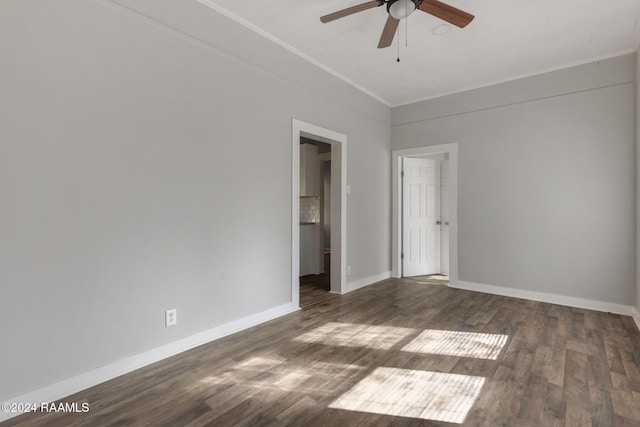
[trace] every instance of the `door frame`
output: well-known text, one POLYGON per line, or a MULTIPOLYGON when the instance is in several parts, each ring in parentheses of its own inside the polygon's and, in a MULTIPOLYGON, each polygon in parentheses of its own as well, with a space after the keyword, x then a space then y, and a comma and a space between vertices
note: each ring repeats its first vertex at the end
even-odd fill
POLYGON ((458 147, 456 142, 443 144, 396 150, 392 150, 392 277, 402 278, 402 262, 401 258, 402 248, 402 182, 401 175, 403 157, 416 157, 435 154, 448 153, 449 157, 449 212, 450 216, 449 237, 449 286, 456 286, 458 281, 458 256, 457 239, 458 231, 457 210, 458 188, 458 147))
POLYGON ((346 194, 347 158, 347 138, 344 134, 292 118, 292 196, 291 203, 292 207, 291 224, 292 235, 291 244, 292 249, 291 266, 291 302, 299 308, 299 229, 300 163, 300 136, 326 143, 331 144, 331 172, 332 176, 331 187, 331 252, 330 259, 331 269, 330 274, 331 292, 341 294, 346 292, 346 240, 347 236, 346 225, 346 194))

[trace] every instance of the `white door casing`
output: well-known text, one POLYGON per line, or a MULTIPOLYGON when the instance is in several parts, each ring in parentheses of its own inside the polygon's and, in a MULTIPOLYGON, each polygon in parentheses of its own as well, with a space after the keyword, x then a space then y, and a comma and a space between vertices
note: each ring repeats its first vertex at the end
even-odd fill
POLYGON ((402 237, 403 257, 403 276, 407 277, 421 275, 440 273, 440 242, 441 238, 440 215, 440 178, 439 161, 432 159, 403 158, 403 215, 402 237))
POLYGON ((332 177, 331 186, 331 222, 332 226, 331 241, 331 265, 330 280, 332 293, 346 293, 346 272, 347 202, 346 182, 347 170, 347 136, 331 130, 292 118, 292 177, 291 200, 292 211, 291 218, 291 301, 295 306, 299 306, 299 266, 300 236, 299 212, 300 182, 300 136, 331 144, 331 173, 332 177))
POLYGON ((449 224, 448 228, 449 242, 449 286, 458 287, 458 231, 457 216, 458 208, 457 204, 458 198, 458 144, 454 142, 392 150, 392 233, 391 237, 392 267, 392 277, 399 278, 403 276, 401 255, 402 251, 402 183, 401 174, 403 157, 420 157, 441 154, 446 154, 449 162, 448 179, 447 185, 448 191, 449 224))

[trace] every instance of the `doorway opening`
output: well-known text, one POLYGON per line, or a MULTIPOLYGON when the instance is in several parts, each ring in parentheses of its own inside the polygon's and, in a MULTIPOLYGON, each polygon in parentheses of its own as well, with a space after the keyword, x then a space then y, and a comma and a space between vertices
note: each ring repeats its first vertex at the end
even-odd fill
POLYGON ((301 136, 300 141, 300 271, 300 307, 302 308, 317 304, 335 297, 331 292, 330 268, 331 240, 331 155, 332 145, 301 136))
POLYGON ((457 172, 458 166, 457 143, 438 145, 392 151, 392 273, 393 277, 406 277, 421 283, 457 285, 458 276, 457 253, 457 172))
POLYGON ((324 283, 315 283, 323 287, 327 286, 329 293, 340 294, 344 292, 346 279, 346 136, 328 129, 293 119, 292 124, 292 273, 291 281, 292 291, 292 301, 296 306, 301 306, 300 276, 316 275, 315 281, 329 281, 328 286, 324 283), (329 188, 325 187, 326 176, 324 171, 328 168, 330 180, 329 188), (325 192, 329 193, 328 198, 323 197, 325 192))

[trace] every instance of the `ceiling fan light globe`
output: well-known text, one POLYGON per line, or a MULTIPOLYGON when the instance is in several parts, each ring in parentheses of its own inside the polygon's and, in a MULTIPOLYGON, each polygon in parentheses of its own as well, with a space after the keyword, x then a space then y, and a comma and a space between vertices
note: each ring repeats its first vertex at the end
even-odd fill
POLYGON ((413 0, 396 0, 388 2, 388 12, 392 17, 397 19, 401 19, 405 18, 415 11, 416 5, 413 0))

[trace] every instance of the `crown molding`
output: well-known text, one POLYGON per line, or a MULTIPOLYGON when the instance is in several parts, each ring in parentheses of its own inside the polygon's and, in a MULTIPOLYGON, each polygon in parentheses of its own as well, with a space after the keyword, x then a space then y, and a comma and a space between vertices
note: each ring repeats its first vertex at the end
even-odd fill
POLYGON ((576 61, 561 65, 556 67, 552 67, 528 73, 520 74, 512 77, 496 80, 483 84, 467 87, 463 89, 446 92, 415 99, 410 101, 390 105, 392 108, 404 106, 457 94, 459 94, 515 81, 538 76, 554 72, 565 70, 583 65, 606 60, 629 54, 639 52, 640 44, 634 48, 624 50, 596 57, 592 57, 584 60, 576 61))
POLYGON ((281 47, 297 56, 350 85, 367 95, 389 107, 392 106, 390 102, 384 99, 331 68, 309 56, 282 40, 268 32, 260 28, 241 17, 215 3, 211 0, 195 0, 220 14, 232 20, 248 29, 277 44, 281 47))

